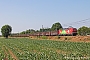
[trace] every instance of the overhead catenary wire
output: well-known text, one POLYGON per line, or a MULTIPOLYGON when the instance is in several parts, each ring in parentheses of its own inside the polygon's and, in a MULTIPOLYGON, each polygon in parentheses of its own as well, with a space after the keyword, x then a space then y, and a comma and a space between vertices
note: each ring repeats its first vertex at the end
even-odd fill
POLYGON ((62 25, 64 26, 73 26, 82 24, 86 24, 90 26, 90 18, 89 18, 87 19, 86 19, 78 21, 65 24, 62 25))

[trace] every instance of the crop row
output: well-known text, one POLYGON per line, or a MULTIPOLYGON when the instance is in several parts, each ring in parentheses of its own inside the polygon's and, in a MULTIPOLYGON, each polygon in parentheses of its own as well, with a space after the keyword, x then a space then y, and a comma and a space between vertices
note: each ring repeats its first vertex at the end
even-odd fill
MULTIPOLYGON (((77 57, 81 59, 82 59, 82 57, 90 57, 90 43, 88 43, 80 42, 82 43, 78 42, 71 42, 57 41, 42 40, 31 40, 27 38, 16 38, 14 39, 0 39, 1 44, 0 45, 1 48, 4 44, 7 48, 9 48, 13 53, 14 54, 15 54, 18 59, 21 60, 66 60, 67 58, 65 57, 68 57, 77 58, 77 57)), ((1 51, 0 52, 3 57, 4 57, 5 53, 4 55, 4 51, 0 48, 1 51)), ((89 59, 90 59, 90 58, 87 58, 89 59)))

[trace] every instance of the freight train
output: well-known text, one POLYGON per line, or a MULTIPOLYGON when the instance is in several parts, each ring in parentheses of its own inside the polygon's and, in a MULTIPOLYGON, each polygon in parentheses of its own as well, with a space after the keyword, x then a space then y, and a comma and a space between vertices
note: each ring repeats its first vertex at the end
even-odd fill
POLYGON ((55 31, 42 32, 38 32, 33 34, 35 36, 58 36, 56 35, 61 36, 69 36, 67 35, 76 36, 77 34, 77 29, 75 28, 70 27, 72 28, 66 28, 55 31))
POLYGON ((32 34, 12 34, 11 37, 23 37, 36 36, 76 36, 77 34, 77 29, 72 27, 70 27, 68 28, 60 29, 56 31, 52 31, 42 32, 36 32, 32 34))

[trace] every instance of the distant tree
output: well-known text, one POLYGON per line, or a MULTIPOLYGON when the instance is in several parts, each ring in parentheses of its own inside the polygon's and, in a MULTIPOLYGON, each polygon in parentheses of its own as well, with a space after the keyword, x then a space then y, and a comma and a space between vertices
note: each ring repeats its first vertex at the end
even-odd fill
POLYGON ((36 30, 36 32, 39 32, 39 30, 36 30))
POLYGON ((2 36, 4 36, 5 38, 9 38, 7 37, 11 34, 12 28, 12 27, 8 25, 3 25, 5 26, 2 26, 1 30, 2 36))
POLYGON ((90 32, 90 26, 89 28, 89 34, 90 32))
POLYGON ((51 28, 40 28, 40 32, 46 32, 51 30, 51 28))
POLYGON ((35 30, 34 29, 30 29, 30 34, 36 33, 35 32, 35 30))
POLYGON ((31 34, 35 32, 36 31, 32 29, 28 29, 28 30, 20 32, 20 34, 31 34))
POLYGON ((60 23, 58 22, 56 23, 54 23, 51 28, 52 31, 61 29, 62 27, 60 23))
POLYGON ((90 29, 88 27, 82 26, 84 27, 80 27, 78 30, 78 34, 81 35, 85 35, 90 32, 90 29))
POLYGON ((28 30, 26 30, 26 34, 28 34, 32 31, 30 29, 28 30))
POLYGON ((20 32, 20 34, 25 34, 26 32, 27 31, 24 31, 20 32))

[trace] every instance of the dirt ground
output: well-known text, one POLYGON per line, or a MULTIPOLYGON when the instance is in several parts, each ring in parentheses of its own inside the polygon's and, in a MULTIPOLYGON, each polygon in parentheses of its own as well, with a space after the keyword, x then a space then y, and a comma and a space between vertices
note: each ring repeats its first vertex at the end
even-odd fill
MULTIPOLYGON (((78 42, 90 42, 90 36, 46 36, 44 39, 54 40, 59 41, 65 41, 78 42)), ((41 35, 40 37, 34 36, 30 36, 30 38, 35 39, 43 40, 41 39, 43 39, 41 35)))

